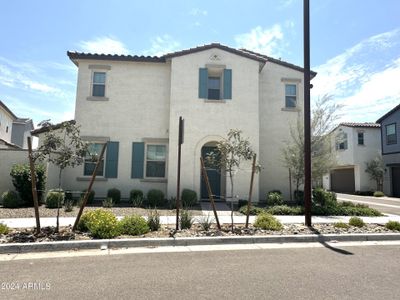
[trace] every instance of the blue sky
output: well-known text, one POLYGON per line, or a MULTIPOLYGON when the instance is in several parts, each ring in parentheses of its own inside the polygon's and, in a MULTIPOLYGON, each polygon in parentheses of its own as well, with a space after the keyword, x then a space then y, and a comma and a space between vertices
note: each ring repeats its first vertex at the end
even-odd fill
MULTIPOLYGON (((301 66, 303 62, 302 30, 302 0, 254 0, 240 1, 210 0, 128 1, 117 0, 109 1, 92 0, 49 1, 39 0, 31 1, 3 1, 0 13, 0 98, 17 116, 33 118, 35 124, 46 118, 56 122, 73 118, 76 87, 77 68, 66 56, 66 50, 105 53, 157 55, 213 42, 218 42, 232 47, 245 48, 263 53, 301 66)), ((374 121, 400 102, 400 0, 311 0, 311 66, 319 74, 313 81, 312 99, 327 94, 332 95, 337 102, 343 104, 342 121, 374 121)))

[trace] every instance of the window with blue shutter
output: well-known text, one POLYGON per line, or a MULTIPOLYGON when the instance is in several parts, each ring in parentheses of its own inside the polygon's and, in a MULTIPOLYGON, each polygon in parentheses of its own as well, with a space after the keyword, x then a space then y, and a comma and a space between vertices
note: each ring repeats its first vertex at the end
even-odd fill
POLYGON ((131 178, 143 178, 144 170, 144 143, 142 142, 133 142, 132 145, 132 157, 131 174, 131 178))
POLYGON ((224 69, 223 76, 223 99, 232 99, 232 70, 230 69, 224 69))
POLYGON ((209 69, 205 68, 199 68, 199 98, 204 99, 214 100, 227 99, 232 99, 232 69, 222 69, 217 67, 209 69))
POLYGON ((118 176, 118 158, 119 146, 119 142, 108 142, 107 145, 106 156, 106 160, 105 177, 108 178, 117 178, 118 176))
POLYGON ((199 71, 199 98, 206 99, 208 98, 208 72, 207 68, 200 68, 199 71))

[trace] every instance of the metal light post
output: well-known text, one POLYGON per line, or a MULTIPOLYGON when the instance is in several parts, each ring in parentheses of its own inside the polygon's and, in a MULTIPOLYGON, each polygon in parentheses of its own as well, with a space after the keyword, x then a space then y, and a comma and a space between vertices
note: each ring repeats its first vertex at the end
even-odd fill
POLYGON ((303 0, 304 24, 304 93, 304 192, 305 214, 305 226, 312 226, 311 217, 311 130, 310 123, 311 125, 310 102, 310 29, 309 6, 309 0, 303 0))

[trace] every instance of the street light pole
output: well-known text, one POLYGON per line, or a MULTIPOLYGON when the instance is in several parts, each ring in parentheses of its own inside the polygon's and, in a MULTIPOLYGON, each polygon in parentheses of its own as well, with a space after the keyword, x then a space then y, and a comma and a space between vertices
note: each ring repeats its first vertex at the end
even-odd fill
POLYGON ((304 28, 304 192, 305 214, 305 226, 311 226, 311 157, 311 124, 310 101, 310 29, 309 6, 309 0, 303 0, 304 25, 303 30, 304 28))

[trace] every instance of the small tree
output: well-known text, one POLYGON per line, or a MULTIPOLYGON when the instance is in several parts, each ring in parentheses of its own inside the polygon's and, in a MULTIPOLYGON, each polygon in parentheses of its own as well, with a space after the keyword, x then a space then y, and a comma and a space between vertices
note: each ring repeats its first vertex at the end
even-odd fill
POLYGON ((216 151, 211 152, 206 154, 206 160, 208 164, 217 168, 223 170, 228 174, 230 181, 231 214, 231 226, 233 231, 233 209, 234 187, 234 175, 237 170, 239 170, 241 162, 244 160, 248 160, 252 159, 255 153, 251 148, 250 142, 242 137, 242 130, 232 129, 227 134, 228 138, 221 141, 217 142, 216 151))
MULTIPOLYGON (((46 159, 55 165, 59 168, 58 181, 58 188, 61 192, 61 179, 63 170, 68 167, 74 167, 82 164, 88 147, 87 143, 81 140, 79 128, 73 121, 64 122, 56 126, 51 125, 47 120, 45 123, 41 122, 42 126, 47 127, 48 130, 45 134, 44 141, 37 149, 34 154, 34 159, 42 161, 46 159)), ((59 219, 60 203, 57 204, 57 215, 56 230, 58 233, 59 227, 59 219)), ((58 197, 58 202, 60 202, 60 197, 58 197)))
POLYGON ((377 157, 368 162, 366 162, 366 167, 365 172, 369 174, 371 180, 372 180, 376 181, 377 189, 377 191, 382 191, 383 189, 383 181, 385 170, 383 161, 381 157, 377 157))

